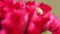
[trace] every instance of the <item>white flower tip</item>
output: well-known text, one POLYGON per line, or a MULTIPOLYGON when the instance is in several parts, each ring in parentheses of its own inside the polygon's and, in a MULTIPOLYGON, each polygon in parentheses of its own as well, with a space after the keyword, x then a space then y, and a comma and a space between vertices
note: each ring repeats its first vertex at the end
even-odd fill
POLYGON ((41 8, 37 7, 36 10, 39 15, 43 15, 43 10, 41 8))

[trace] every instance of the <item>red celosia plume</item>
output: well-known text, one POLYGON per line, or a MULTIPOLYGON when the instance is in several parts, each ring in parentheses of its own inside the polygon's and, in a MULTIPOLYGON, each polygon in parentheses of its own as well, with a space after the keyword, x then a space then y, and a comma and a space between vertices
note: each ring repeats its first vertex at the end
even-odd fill
POLYGON ((40 34, 45 31, 48 30, 52 32, 52 34, 60 34, 60 21, 54 14, 50 14, 51 10, 52 10, 51 6, 48 5, 43 3, 40 3, 35 0, 31 1, 27 0, 26 1, 25 3, 24 0, 0 0, 0 33, 3 34, 40 34))

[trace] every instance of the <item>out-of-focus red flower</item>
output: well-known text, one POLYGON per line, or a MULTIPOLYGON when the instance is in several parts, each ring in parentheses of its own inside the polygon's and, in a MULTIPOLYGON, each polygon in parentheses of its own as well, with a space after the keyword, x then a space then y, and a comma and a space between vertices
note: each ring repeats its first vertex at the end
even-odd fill
POLYGON ((0 30, 0 34, 6 34, 6 30, 5 29, 1 29, 3 30, 0 30))
POLYGON ((60 34, 60 21, 59 21, 57 17, 56 19, 56 16, 52 14, 50 14, 50 12, 52 8, 50 6, 43 3, 40 3, 36 1, 31 1, 33 2, 29 1, 24 2, 24 0, 18 0, 16 3, 16 0, 0 0, 0 25, 1 23, 0 28, 0 33, 3 34, 40 34, 46 30, 48 30, 52 32, 54 34, 58 33, 59 34, 60 34))

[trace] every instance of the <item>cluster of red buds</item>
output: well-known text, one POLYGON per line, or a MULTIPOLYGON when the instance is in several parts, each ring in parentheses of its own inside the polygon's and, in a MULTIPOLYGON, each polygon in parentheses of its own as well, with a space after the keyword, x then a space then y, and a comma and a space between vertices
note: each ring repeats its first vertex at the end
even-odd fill
POLYGON ((41 33, 47 30, 51 32, 53 33, 51 34, 60 34, 60 22, 58 18, 53 14, 50 13, 52 8, 50 8, 52 7, 43 3, 40 3, 35 0, 31 1, 32 0, 26 0, 26 2, 23 1, 25 0, 16 0, 18 1, 14 0, 0 0, 0 34, 43 34, 41 33))

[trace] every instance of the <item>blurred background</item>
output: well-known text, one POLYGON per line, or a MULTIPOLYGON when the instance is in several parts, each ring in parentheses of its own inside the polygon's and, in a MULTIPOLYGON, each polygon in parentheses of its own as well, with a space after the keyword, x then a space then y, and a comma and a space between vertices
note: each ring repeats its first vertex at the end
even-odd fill
POLYGON ((40 2, 44 2, 46 4, 50 5, 52 7, 52 11, 60 20, 60 0, 37 0, 40 2))

